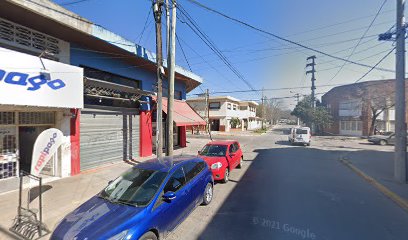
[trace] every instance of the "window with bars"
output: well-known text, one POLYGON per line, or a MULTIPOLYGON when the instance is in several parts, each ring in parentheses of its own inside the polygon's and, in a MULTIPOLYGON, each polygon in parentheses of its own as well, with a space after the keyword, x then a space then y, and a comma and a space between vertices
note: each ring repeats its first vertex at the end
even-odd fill
POLYGON ((0 125, 6 125, 15 124, 15 117, 14 112, 0 112, 0 125))
POLYGON ((55 122, 55 116, 54 112, 19 112, 19 124, 54 124, 55 122))

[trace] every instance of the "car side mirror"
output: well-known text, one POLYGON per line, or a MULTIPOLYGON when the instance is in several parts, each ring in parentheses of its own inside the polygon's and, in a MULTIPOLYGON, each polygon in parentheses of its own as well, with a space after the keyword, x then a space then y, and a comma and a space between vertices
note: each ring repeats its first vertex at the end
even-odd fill
POLYGON ((201 155, 201 151, 198 151, 198 155, 201 155))
POLYGON ((163 199, 167 201, 170 201, 175 199, 176 198, 176 194, 174 193, 175 192, 170 191, 166 192, 163 196, 163 199))
POLYGON ((109 182, 108 180, 108 185, 110 185, 113 181, 114 180, 110 180, 109 182))

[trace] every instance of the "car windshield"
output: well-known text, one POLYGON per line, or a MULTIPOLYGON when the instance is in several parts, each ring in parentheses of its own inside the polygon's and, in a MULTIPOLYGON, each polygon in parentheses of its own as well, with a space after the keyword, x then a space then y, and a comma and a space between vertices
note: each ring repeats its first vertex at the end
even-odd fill
POLYGON ((200 155, 207 156, 225 156, 226 154, 227 146, 225 145, 207 145, 201 150, 200 155))
POLYGON ((307 130, 303 129, 296 129, 296 134, 306 134, 309 132, 307 130))
POLYGON ((148 204, 158 190, 166 176, 168 172, 135 168, 131 168, 107 186, 99 195, 101 197, 109 201, 114 203, 131 205, 138 206, 142 206, 148 204))

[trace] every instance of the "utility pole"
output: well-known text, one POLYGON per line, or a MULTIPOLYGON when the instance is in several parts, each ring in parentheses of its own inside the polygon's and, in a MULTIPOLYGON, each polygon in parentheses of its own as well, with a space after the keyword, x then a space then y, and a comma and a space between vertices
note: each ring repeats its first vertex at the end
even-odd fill
POLYGON ((312 104, 312 108, 315 108, 316 104, 315 97, 315 88, 316 90, 315 83, 315 63, 316 55, 315 57, 314 55, 307 58, 307 61, 312 60, 312 62, 306 64, 306 67, 310 67, 313 69, 306 71, 306 74, 312 74, 311 80, 312 84, 311 91, 312 104))
POLYGON ((396 137, 394 163, 394 174, 395 180, 401 183, 407 183, 407 173, 408 169, 406 149, 407 134, 406 117, 405 88, 405 37, 406 33, 404 17, 405 0, 397 0, 396 39, 396 81, 395 86, 396 90, 395 99, 395 129, 396 137))
POLYGON ((166 138, 167 142, 166 147, 167 145, 167 156, 173 156, 174 145, 173 138, 173 116, 174 94, 175 70, 175 46, 176 41, 175 37, 176 33, 176 0, 172 0, 172 12, 171 17, 170 38, 169 36, 170 42, 170 48, 168 52, 169 54, 168 58, 170 62, 169 68, 168 87, 168 94, 167 115, 167 119, 166 123, 167 127, 167 133, 166 131, 167 136, 166 138))
POLYGON ((163 0, 152 0, 153 7, 153 12, 155 20, 156 36, 156 53, 157 75, 157 106, 156 129, 156 154, 158 158, 162 158, 163 139, 162 130, 163 132, 162 119, 162 76, 164 72, 162 65, 163 60, 162 59, 162 31, 161 20, 163 0))
POLYGON ((206 89, 205 99, 206 103, 205 109, 206 121, 206 128, 209 134, 211 140, 212 140, 211 129, 210 121, 209 100, 209 89, 206 89))
MULTIPOLYGON (((297 93, 295 95, 297 101, 297 105, 299 103, 299 99, 300 95, 301 94, 297 93)), ((298 116, 297 119, 297 126, 300 126, 300 120, 298 116)))
POLYGON ((264 88, 262 88, 262 129, 264 129, 264 123, 265 113, 264 98, 265 98, 264 95, 264 88))

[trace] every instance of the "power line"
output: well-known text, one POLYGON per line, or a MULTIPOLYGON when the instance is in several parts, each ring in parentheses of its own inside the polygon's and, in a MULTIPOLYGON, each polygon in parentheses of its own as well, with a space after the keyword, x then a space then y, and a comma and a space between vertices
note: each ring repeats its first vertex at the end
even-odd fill
POLYGON ((149 9, 144 25, 144 26, 140 35, 138 36, 140 36, 138 42, 139 46, 141 41, 141 40, 143 36, 148 24, 150 25, 150 22, 148 23, 149 18, 152 11, 149 9))
POLYGON ((88 1, 91 1, 89 0, 78 0, 76 1, 75 1, 67 3, 62 3, 58 5, 65 6, 72 5, 88 1))
MULTIPOLYGON (((235 22, 236 22, 249 28, 254 30, 271 36, 280 40, 303 48, 323 55, 336 59, 354 64, 360 66, 368 68, 372 68, 373 66, 345 59, 345 58, 338 57, 333 55, 314 48, 305 45, 288 39, 275 34, 254 26, 250 24, 235 18, 229 16, 221 12, 208 7, 194 0, 187 0, 194 4, 209 11, 235 22)), ((380 68, 375 67, 375 69, 387 72, 391 72, 394 73, 395 71, 390 69, 380 68)))
POLYGON ((397 48, 395 47, 390 51, 382 58, 366 73, 357 80, 354 82, 356 83, 363 79, 366 76, 376 67, 391 54, 391 53, 397 48))
MULTIPOLYGON (((360 44, 362 40, 368 32, 373 25, 387 1, 388 0, 384 0, 376 14, 372 20, 369 25, 366 29, 363 34, 354 47, 351 52, 347 57, 346 59, 349 60, 354 53, 357 48, 360 44)), ((344 62, 342 65, 334 75, 328 82, 330 82, 337 77, 339 73, 340 73, 347 62, 344 62)))
POLYGON ((188 22, 183 22, 189 26, 192 31, 213 51, 216 53, 229 68, 235 75, 247 85, 250 89, 254 89, 252 85, 248 82, 239 70, 234 67, 225 56, 216 46, 212 40, 202 31, 198 25, 194 20, 184 9, 181 5, 179 2, 177 6, 180 11, 184 17, 184 18, 188 20, 188 22))

